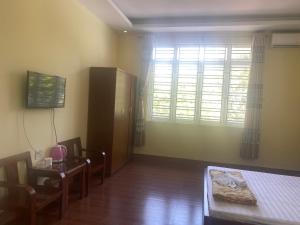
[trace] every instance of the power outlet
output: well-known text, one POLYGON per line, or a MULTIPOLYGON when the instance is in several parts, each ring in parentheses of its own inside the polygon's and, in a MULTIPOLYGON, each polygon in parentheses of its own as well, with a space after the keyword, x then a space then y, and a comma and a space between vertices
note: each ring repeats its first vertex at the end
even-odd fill
POLYGON ((35 160, 38 161, 43 159, 44 157, 43 151, 41 150, 36 150, 34 153, 35 160))

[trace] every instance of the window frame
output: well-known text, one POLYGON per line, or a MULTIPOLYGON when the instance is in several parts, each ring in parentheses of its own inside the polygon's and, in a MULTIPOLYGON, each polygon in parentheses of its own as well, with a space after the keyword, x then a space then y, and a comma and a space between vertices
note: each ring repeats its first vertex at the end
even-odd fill
MULTIPOLYGON (((252 60, 252 48, 250 43, 213 44, 206 43, 204 44, 178 44, 171 46, 170 45, 164 46, 154 46, 149 69, 149 80, 147 94, 146 117, 147 121, 154 122, 174 123, 185 124, 194 124, 210 126, 221 126, 238 127, 243 128, 245 120, 243 123, 237 123, 227 120, 228 114, 229 91, 231 78, 231 68, 232 62, 243 65, 249 66, 249 70, 248 81, 249 81, 252 60), (222 93, 221 100, 220 121, 210 121, 201 119, 201 108, 203 89, 204 68, 205 60, 198 60, 197 63, 197 78, 195 100, 195 112, 194 119, 189 120, 187 119, 180 119, 176 118, 176 110, 178 79, 178 73, 180 62, 183 62, 177 57, 180 47, 197 47, 201 48, 212 47, 225 47, 225 53, 223 74, 222 93), (174 48, 174 55, 173 59, 165 62, 171 63, 172 69, 171 89, 170 94, 171 92, 170 107, 169 118, 152 117, 153 102, 154 72, 155 62, 158 62, 154 58, 154 48, 174 48), (232 60, 232 47, 245 48, 250 48, 250 58, 247 60, 232 60)), ((247 87, 246 98, 248 94, 248 89, 247 87)), ((195 63, 196 61, 189 61, 195 63)))

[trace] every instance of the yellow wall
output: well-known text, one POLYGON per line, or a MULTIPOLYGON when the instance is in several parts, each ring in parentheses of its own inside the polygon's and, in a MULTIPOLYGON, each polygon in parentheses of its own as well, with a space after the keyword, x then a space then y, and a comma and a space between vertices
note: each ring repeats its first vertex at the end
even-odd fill
POLYGON ((300 170, 300 122, 299 118, 300 112, 300 60, 300 48, 274 48, 267 50, 264 78, 263 120, 261 157, 259 161, 264 164, 277 167, 288 168, 300 170))
MULTIPOLYGON (((146 146, 134 149, 136 153, 154 155, 173 157, 220 162, 239 164, 248 164, 278 168, 293 169, 300 170, 300 121, 298 118, 300 114, 300 48, 268 48, 266 55, 266 59, 264 71, 264 87, 262 137, 262 141, 259 159, 255 161, 242 161, 239 156, 239 151, 242 129, 233 127, 208 126, 200 125, 153 122, 149 121, 146 125, 146 146)), ((140 40, 130 36, 123 45, 132 46, 140 40)), ((136 51, 130 51, 131 55, 140 54, 140 50, 136 51)), ((127 58, 124 62, 130 62, 131 60, 127 58)))
POLYGON ((119 67, 130 73, 134 75, 139 76, 141 68, 140 66, 141 54, 142 56, 141 50, 143 41, 143 37, 142 35, 138 35, 134 33, 121 33, 120 35, 118 49, 118 67, 119 67))
POLYGON ((25 123, 29 136, 34 147, 43 150, 56 143, 51 128, 49 110, 24 109, 26 71, 31 70, 51 74, 59 75, 67 78, 66 95, 66 107, 61 109, 56 109, 56 123, 59 140, 79 136, 85 140, 87 119, 88 70, 89 66, 117 66, 117 50, 118 36, 114 31, 101 22, 75 0, 28 0, 24 1, 16 0, 0 1, 0 127, 0 158, 30 149, 24 135, 22 124, 22 116, 25 112, 25 123))

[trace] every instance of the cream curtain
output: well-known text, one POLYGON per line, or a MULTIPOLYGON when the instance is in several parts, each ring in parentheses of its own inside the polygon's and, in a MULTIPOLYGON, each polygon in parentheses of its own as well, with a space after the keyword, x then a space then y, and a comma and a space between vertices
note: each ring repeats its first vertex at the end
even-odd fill
POLYGON ((265 51, 266 39, 266 33, 256 33, 253 40, 252 47, 252 63, 249 81, 248 88, 247 103, 245 123, 245 127, 243 133, 240 154, 243 159, 251 159, 253 160, 258 158, 260 145, 261 123, 262 98, 263 94, 263 68, 265 51))
POLYGON ((135 146, 138 147, 144 146, 145 142, 145 105, 144 101, 145 99, 147 86, 148 82, 148 78, 149 70, 152 58, 153 45, 152 36, 146 36, 148 37, 144 37, 142 45, 141 68, 141 73, 139 77, 138 76, 137 89, 136 108, 134 140, 135 146))

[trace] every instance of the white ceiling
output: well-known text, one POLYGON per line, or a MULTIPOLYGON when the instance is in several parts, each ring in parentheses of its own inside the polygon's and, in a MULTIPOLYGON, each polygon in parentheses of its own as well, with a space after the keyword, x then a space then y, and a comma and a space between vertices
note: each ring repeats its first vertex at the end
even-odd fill
POLYGON ((144 18, 167 17, 203 16, 225 16, 264 15, 279 15, 300 14, 300 0, 114 0, 115 4, 119 7, 124 14, 130 18, 144 18))
POLYGON ((225 30, 242 31, 269 30, 300 30, 300 0, 78 0, 83 4, 97 16, 106 23, 120 30, 154 31, 221 31, 225 30))

